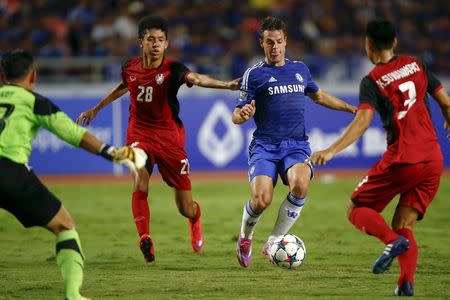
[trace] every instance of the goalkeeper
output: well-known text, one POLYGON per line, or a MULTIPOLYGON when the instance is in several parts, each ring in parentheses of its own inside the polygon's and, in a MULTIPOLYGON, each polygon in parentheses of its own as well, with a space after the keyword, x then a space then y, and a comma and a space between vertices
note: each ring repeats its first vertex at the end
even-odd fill
POLYGON ((84 299, 80 294, 80 288, 82 284, 84 256, 74 222, 66 209, 62 204, 40 181, 28 165, 32 141, 40 128, 44 127, 65 141, 76 147, 80 147, 92 153, 98 154, 109 160, 125 164, 132 169, 139 168, 145 164, 146 157, 145 153, 137 152, 133 149, 126 147, 119 150, 100 141, 85 129, 77 125, 64 113, 48 99, 32 91, 36 81, 36 71, 33 65, 33 56, 20 48, 6 52, 1 58, 0 67, 1 80, 4 85, 0 89, 0 207, 12 213, 25 227, 40 226, 44 227, 56 235, 56 246, 57 262, 63 277, 66 299, 75 300, 84 299))

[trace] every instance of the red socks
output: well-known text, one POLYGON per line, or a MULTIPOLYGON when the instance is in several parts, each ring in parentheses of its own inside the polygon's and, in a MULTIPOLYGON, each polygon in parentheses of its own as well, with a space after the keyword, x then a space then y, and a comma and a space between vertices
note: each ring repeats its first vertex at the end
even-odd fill
POLYGON ((149 228, 150 212, 147 199, 148 193, 140 191, 137 191, 132 193, 132 211, 137 230, 140 237, 141 237, 145 234, 149 235, 149 228))
POLYGON ((396 239, 399 234, 409 240, 410 245, 409 249, 397 257, 401 270, 401 274, 398 280, 398 284, 400 287, 406 280, 414 284, 414 276, 417 264, 418 248, 412 231, 407 228, 403 228, 394 232, 386 223, 383 217, 379 213, 372 209, 365 207, 356 207, 351 211, 349 218, 350 222, 358 229, 363 231, 368 234, 376 237, 386 244, 396 239))
POLYGON ((372 209, 367 207, 356 207, 352 209, 349 218, 350 222, 358 229, 368 234, 376 237, 386 244, 396 239, 398 236, 386 223, 383 217, 379 213, 372 209))
POLYGON ((395 231, 409 240, 410 245, 409 249, 397 257, 401 270, 401 274, 398 280, 398 285, 402 285, 406 280, 414 284, 414 276, 416 268, 418 253, 418 249, 413 233, 410 229, 406 228, 402 228, 402 229, 395 231))

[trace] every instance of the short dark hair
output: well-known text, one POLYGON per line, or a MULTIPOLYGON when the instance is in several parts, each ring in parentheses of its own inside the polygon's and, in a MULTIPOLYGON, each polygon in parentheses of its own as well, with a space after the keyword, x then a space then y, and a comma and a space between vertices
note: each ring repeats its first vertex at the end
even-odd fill
POLYGON ((269 16, 264 19, 260 26, 258 31, 260 38, 263 38, 264 31, 269 30, 267 31, 282 30, 285 36, 287 36, 287 30, 286 23, 282 20, 278 18, 271 16, 269 16))
POLYGON ((168 24, 167 20, 161 17, 157 16, 146 16, 140 20, 138 28, 138 38, 142 39, 145 35, 146 31, 152 29, 159 29, 165 33, 166 37, 168 37, 168 24))
POLYGON ((367 24, 366 35, 371 41, 376 49, 380 50, 384 50, 389 49, 393 47, 393 43, 396 36, 395 26, 390 22, 386 20, 372 20, 367 24))
POLYGON ((0 69, 4 76, 6 80, 10 81, 20 79, 24 77, 32 67, 34 62, 34 59, 31 53, 25 50, 20 48, 16 48, 8 51, 3 54, 0 63, 1 69, 0 69))

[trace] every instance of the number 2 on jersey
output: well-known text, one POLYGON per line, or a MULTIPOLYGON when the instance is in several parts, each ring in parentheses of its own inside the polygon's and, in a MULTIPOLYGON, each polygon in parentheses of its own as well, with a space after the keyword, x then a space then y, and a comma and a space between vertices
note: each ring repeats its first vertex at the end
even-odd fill
POLYGON ((188 159, 187 158, 180 161, 182 165, 182 167, 180 173, 180 174, 184 175, 189 174, 190 170, 190 167, 188 159))
POLYGON ((138 85, 139 93, 136 99, 136 100, 140 102, 151 102, 152 100, 153 87, 151 86, 144 86, 140 85, 139 87, 138 85))
POLYGON ((4 128, 5 128, 6 122, 5 120, 11 115, 14 110, 15 106, 12 104, 0 103, 0 116, 2 112, 4 112, 3 116, 0 117, 0 135, 4 128), (5 109, 2 109, 3 108, 5 109))
POLYGON ((408 81, 399 85, 399 91, 404 92, 408 91, 408 97, 409 98, 404 101, 404 106, 407 106, 407 109, 403 111, 399 111, 397 115, 398 119, 401 119, 405 117, 408 111, 416 101, 416 90, 414 82, 410 81, 408 81))

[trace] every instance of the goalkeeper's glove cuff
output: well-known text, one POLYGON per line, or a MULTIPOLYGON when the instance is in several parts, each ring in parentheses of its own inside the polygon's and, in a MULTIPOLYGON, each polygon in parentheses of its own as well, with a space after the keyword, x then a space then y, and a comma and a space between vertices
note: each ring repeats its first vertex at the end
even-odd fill
POLYGON ((117 148, 113 146, 106 144, 102 144, 101 148, 100 149, 98 154, 107 159, 111 161, 114 159, 114 154, 117 150, 117 148))

